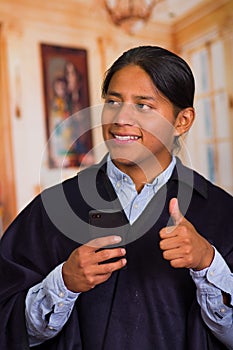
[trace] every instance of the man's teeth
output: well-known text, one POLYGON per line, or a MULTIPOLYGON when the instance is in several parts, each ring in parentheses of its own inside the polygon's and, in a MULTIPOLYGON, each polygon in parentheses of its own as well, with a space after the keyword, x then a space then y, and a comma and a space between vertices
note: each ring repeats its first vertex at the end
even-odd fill
POLYGON ((126 136, 114 135, 115 138, 122 141, 137 140, 140 138, 137 136, 132 136, 128 135, 126 136))

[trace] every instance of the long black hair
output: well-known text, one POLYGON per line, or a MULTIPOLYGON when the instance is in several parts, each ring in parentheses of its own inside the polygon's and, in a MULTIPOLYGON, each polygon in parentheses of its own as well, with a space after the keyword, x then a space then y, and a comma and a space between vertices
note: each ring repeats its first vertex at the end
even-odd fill
POLYGON ((179 56, 163 48, 156 46, 140 46, 131 49, 123 53, 112 65, 106 72, 102 87, 102 98, 106 96, 111 79, 116 72, 128 65, 135 65, 139 66, 149 75, 155 86, 164 96, 168 98, 173 105, 175 110, 178 111, 187 107, 193 107, 193 103, 195 88, 194 78, 191 70, 188 64, 179 56))

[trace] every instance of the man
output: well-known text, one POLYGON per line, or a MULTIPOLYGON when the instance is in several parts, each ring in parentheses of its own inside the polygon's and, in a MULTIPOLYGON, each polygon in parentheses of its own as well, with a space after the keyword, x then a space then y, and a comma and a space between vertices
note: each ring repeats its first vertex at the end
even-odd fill
POLYGON ((173 156, 174 149, 180 136, 189 131, 194 119, 193 97, 194 93, 194 79, 189 67, 181 58, 162 48, 150 46, 133 48, 120 56, 106 74, 102 91, 105 102, 102 114, 103 136, 109 152, 101 163, 80 172, 77 176, 43 192, 22 212, 4 235, 1 245, 1 266, 8 276, 1 276, 1 317, 3 324, 1 339, 4 349, 28 349, 28 344, 36 349, 109 349, 114 350, 157 349, 162 350, 231 349, 233 345, 232 328, 232 279, 230 268, 233 264, 232 243, 232 197, 191 170, 183 166, 179 159, 173 156), (97 208, 101 212, 112 210, 112 221, 116 215, 120 215, 119 225, 105 229, 102 237, 93 238, 90 233, 98 229, 88 226, 90 211, 97 208))

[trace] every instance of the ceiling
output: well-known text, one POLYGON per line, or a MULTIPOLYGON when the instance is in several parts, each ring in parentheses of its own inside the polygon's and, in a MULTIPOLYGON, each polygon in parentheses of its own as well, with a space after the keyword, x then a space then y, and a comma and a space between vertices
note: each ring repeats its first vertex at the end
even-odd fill
MULTIPOLYGON (((170 22, 176 18, 180 17, 184 15, 201 4, 207 4, 214 0, 157 0, 158 2, 153 9, 152 18, 154 20, 165 22, 170 22)), ((68 2, 72 2, 81 4, 88 7, 93 10, 96 6, 100 6, 104 7, 104 0, 67 0, 68 2)), ((145 1, 145 3, 149 0, 135 0, 135 2, 145 1)), ((121 0, 122 2, 125 0, 121 0)))
MULTIPOLYGON (((201 15, 203 9, 201 7, 210 8, 221 6, 225 2, 230 0, 157 0, 158 3, 155 6, 152 12, 150 19, 154 22, 171 24, 181 19, 185 16, 192 15, 192 10, 201 15)), ((106 10, 104 4, 105 0, 49 0, 45 1, 37 0, 29 1, 31 0, 9 0, 12 2, 20 2, 30 4, 30 7, 39 3, 41 7, 45 4, 51 4, 55 8, 63 10, 70 7, 79 7, 79 11, 82 7, 84 11, 88 12, 89 16, 102 15, 106 16, 106 10)), ((133 0, 137 3, 143 2, 145 3, 150 0, 133 0)), ((125 4, 129 3, 125 0, 121 0, 121 3, 125 4)), ((112 0, 113 4, 117 0, 112 0)))
POLYGON ((173 21, 178 19, 186 14, 190 12, 195 8, 197 8, 200 4, 204 4, 209 2, 209 0, 160 0, 158 4, 155 6, 152 14, 152 18, 154 21, 165 22, 173 22, 173 21))
MULTIPOLYGON (((205 12, 216 7, 221 6, 225 2, 230 0, 219 0, 215 1, 211 0, 157 0, 157 4, 155 5, 153 9, 150 17, 150 21, 159 24, 171 25, 179 22, 186 21, 188 17, 190 22, 193 18, 197 18, 205 12)), ((89 4, 93 6, 95 3, 95 9, 98 2, 102 15, 105 11, 106 13, 104 4, 105 0, 68 0, 70 1, 85 2, 85 5, 89 4)), ((124 8, 125 4, 128 9, 128 2, 133 1, 137 4, 148 3, 149 0, 109 0, 109 2, 115 4, 119 1, 120 5, 119 9, 120 8, 124 8)), ((130 27, 127 31, 133 33, 141 29, 141 23, 137 23, 140 25, 135 25, 130 27)))

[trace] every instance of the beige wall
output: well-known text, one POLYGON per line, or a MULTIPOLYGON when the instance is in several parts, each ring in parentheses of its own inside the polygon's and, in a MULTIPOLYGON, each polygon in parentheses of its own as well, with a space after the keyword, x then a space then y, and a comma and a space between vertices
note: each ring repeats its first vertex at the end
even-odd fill
MULTIPOLYGON (((211 71, 210 86, 210 94, 198 91, 198 83, 196 91, 196 99, 201 97, 204 98, 208 97, 211 101, 212 135, 204 135, 204 113, 197 110, 196 120, 190 132, 186 141, 191 159, 190 163, 192 167, 205 176, 209 178, 209 172, 207 169, 207 148, 211 145, 214 150, 214 182, 229 192, 233 194, 233 92, 233 1, 220 0, 217 2, 208 2, 202 7, 202 11, 194 11, 188 16, 174 26, 173 30, 175 34, 174 39, 175 45, 177 50, 185 59, 190 60, 190 64, 194 71, 194 76, 197 69, 192 67, 192 60, 189 59, 199 51, 204 49, 208 51, 210 56, 206 71, 211 71), (217 43, 222 45, 222 59, 218 56, 212 57, 211 48, 217 43), (224 85, 220 88, 214 88, 214 80, 220 75, 224 85), (221 99, 221 108, 216 104, 215 99, 218 94, 223 94, 226 99, 226 103, 221 99)), ((195 104, 197 108, 197 100, 195 104)))
MULTIPOLYGON (((42 186, 46 186, 58 180, 61 175, 51 171, 46 171, 46 167, 41 162, 41 155, 46 143, 42 72, 40 49, 40 43, 86 49, 88 53, 88 60, 90 95, 91 105, 100 104, 100 91, 103 73, 113 60, 124 50, 132 46, 140 44, 158 44, 172 48, 171 37, 169 28, 161 26, 148 27, 138 35, 134 37, 126 34, 108 22, 106 14, 102 8, 98 9, 93 1, 73 1, 67 2, 52 0, 41 1, 11 0, 0 0, 0 23, 2 23, 2 35, 6 44, 7 70, 7 80, 5 88, 9 87, 9 101, 3 101, 9 105, 9 115, 12 127, 13 155, 16 186, 16 193, 17 209, 19 210, 35 195, 35 190, 42 181, 42 186), (17 106, 20 110, 20 118, 15 115, 17 106), (40 181, 41 168, 45 170, 42 180, 40 181)), ((73 169, 69 171, 65 171, 62 175, 63 178, 73 174, 77 171, 73 169)), ((94 136, 97 143, 101 136, 97 131, 94 136)), ((97 158, 101 157, 97 153, 97 158)))

